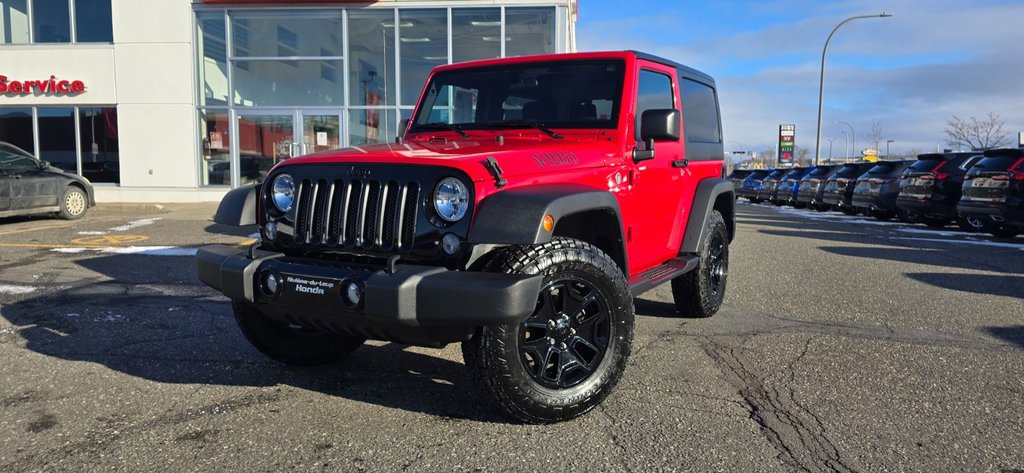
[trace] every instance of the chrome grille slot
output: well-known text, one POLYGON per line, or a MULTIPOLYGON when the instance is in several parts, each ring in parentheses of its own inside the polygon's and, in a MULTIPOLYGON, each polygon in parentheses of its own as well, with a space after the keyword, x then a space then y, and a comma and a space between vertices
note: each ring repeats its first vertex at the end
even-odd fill
POLYGON ((298 196, 295 213, 295 244, 312 248, 358 249, 371 251, 407 253, 412 250, 416 232, 420 186, 418 182, 344 180, 304 179, 299 182, 298 196))

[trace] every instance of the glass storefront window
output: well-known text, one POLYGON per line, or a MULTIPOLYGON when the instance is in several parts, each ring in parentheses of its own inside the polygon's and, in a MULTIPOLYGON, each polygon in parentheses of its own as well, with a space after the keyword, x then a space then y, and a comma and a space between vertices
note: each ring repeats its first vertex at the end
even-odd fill
POLYGON ((77 149, 75 135, 75 108, 44 108, 37 109, 39 151, 38 156, 41 160, 50 162, 53 166, 72 173, 78 173, 77 156, 77 149))
POLYGON ((27 0, 0 0, 0 44, 24 44, 29 42, 29 25, 27 0))
POLYGON ((342 57, 342 30, 341 11, 303 10, 296 11, 276 10, 275 11, 231 13, 233 33, 236 37, 233 53, 234 57, 342 57))
POLYGON ((33 11, 32 12, 34 37, 34 43, 71 43, 70 20, 70 9, 68 0, 32 0, 33 11))
POLYGON ((31 108, 11 108, 5 107, 0 109, 0 141, 9 143, 22 149, 33 155, 35 151, 33 136, 33 112, 31 108))
POLYGON ((368 144, 388 143, 393 141, 397 135, 396 111, 392 109, 349 109, 349 145, 354 146, 368 144))
POLYGON ((199 111, 200 134, 202 142, 202 175, 203 185, 231 185, 231 139, 229 113, 225 111, 199 111))
POLYGON ((538 7, 534 8, 506 8, 505 12, 506 28, 505 49, 506 57, 553 53, 555 42, 555 9, 551 7, 538 7))
POLYGON ((79 108, 80 146, 82 157, 82 175, 93 182, 118 184, 120 180, 119 165, 119 144, 116 108, 83 108, 79 108))
POLYGON ((272 167, 280 161, 291 158, 299 152, 294 140, 293 115, 263 115, 239 115, 238 130, 241 184, 243 185, 264 178, 272 167))
POLYGON ((448 46, 447 11, 443 9, 420 10, 402 9, 399 14, 400 65, 402 84, 400 100, 402 105, 415 105, 418 99, 424 83, 430 71, 436 66, 448 63, 448 46))
POLYGON ((75 14, 76 42, 113 42, 112 25, 112 16, 111 0, 75 0, 75 14))
POLYGON ((232 61, 235 104, 248 107, 257 106, 308 106, 341 105, 343 101, 343 85, 341 75, 330 71, 340 71, 343 67, 343 61, 328 61, 306 60, 298 61, 254 60, 252 61, 232 61))
POLYGON ((227 105, 229 94, 227 59, 227 48, 224 12, 199 12, 197 16, 197 54, 201 63, 197 69, 199 76, 198 83, 202 85, 202 89, 199 93, 199 106, 218 105, 227 105))
POLYGON ((452 9, 452 62, 456 63, 475 60, 498 58, 501 56, 501 12, 499 8, 467 8, 467 9, 452 9))
POLYGON ((394 73, 396 69, 395 60, 395 25, 394 10, 371 10, 349 11, 349 64, 350 104, 356 106, 395 105, 395 88, 394 73))
POLYGON ((303 115, 303 144, 302 154, 307 154, 340 148, 341 144, 341 127, 339 115, 303 115))

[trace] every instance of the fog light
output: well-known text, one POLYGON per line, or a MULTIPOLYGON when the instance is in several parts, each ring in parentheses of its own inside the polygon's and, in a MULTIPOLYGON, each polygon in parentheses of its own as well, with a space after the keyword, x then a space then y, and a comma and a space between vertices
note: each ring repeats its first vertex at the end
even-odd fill
POLYGON ((275 296, 279 294, 282 286, 282 282, 279 275, 272 271, 264 271, 261 278, 262 282, 261 286, 264 293, 269 296, 275 296))
POLYGON ((347 306, 355 308, 361 305, 363 294, 363 289, 360 283, 356 281, 350 281, 346 283, 343 283, 342 294, 342 300, 347 306))
POLYGON ((264 228, 264 234, 267 240, 271 241, 276 239, 278 231, 276 223, 272 222, 266 224, 264 228))
POLYGON ((453 255, 457 253, 460 249, 461 243, 460 239, 455 235, 451 233, 448 233, 443 236, 442 241, 442 250, 448 255, 453 255))

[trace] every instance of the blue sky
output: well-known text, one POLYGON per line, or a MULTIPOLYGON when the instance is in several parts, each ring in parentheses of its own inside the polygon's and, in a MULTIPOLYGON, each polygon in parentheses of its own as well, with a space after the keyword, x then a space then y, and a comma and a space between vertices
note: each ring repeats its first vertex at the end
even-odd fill
POLYGON ((840 28, 829 47, 826 68, 822 156, 828 156, 828 136, 833 138, 833 156, 844 155, 846 125, 833 124, 837 119, 853 124, 858 150, 866 148, 873 121, 881 122, 883 154, 885 140, 893 140, 891 154, 933 151, 944 142, 945 121, 953 115, 982 117, 993 111, 1004 119, 1011 146, 1016 144, 1018 131, 1024 131, 1024 1, 893 0, 889 1, 724 1, 580 0, 577 39, 579 51, 636 49, 664 56, 711 74, 718 82, 727 151, 744 148, 757 151, 774 147, 779 123, 796 123, 798 145, 814 150, 819 72, 822 46, 833 27, 848 16, 890 12, 893 18, 857 20, 840 28))

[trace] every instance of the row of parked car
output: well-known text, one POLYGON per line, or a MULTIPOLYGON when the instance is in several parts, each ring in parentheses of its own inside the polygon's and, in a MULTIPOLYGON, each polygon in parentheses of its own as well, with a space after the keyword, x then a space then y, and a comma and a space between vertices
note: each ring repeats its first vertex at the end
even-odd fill
POLYGON ((999 149, 982 152, 933 153, 920 155, 914 160, 846 163, 770 170, 735 170, 728 177, 736 187, 738 197, 744 197, 755 203, 767 201, 779 206, 784 205, 821 211, 838 210, 848 215, 864 214, 883 220, 898 218, 907 223, 920 222, 939 229, 955 222, 966 232, 987 232, 1001 238, 1012 238, 1024 231, 1024 149, 999 149))

